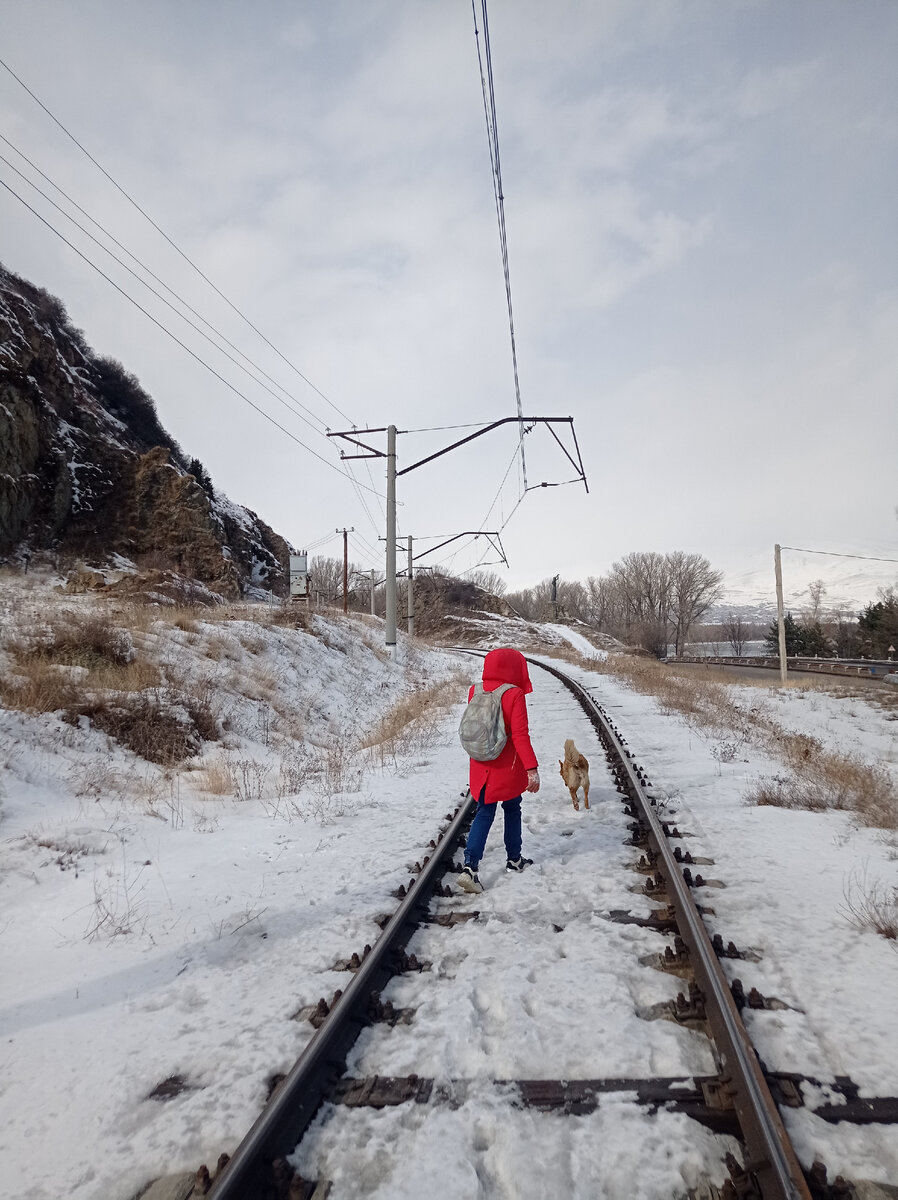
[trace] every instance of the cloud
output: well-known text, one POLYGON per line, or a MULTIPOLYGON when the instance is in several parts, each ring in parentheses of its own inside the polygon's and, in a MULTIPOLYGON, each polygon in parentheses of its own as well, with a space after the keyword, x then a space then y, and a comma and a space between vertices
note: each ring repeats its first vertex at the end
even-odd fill
POLYGON ((738 116, 751 119, 769 115, 792 107, 796 101, 804 97, 819 80, 824 64, 820 58, 812 60, 782 65, 777 67, 751 70, 740 81, 734 95, 734 108, 738 116))

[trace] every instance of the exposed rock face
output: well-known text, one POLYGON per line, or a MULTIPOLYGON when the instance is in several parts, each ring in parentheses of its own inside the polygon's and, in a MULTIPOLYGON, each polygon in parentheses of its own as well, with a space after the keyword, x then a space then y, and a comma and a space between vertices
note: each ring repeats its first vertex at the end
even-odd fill
POLYGON ((156 568, 169 568, 202 581, 230 598, 255 585, 284 592, 289 572, 289 546, 252 513, 202 485, 188 472, 184 455, 158 422, 153 402, 120 364, 96 356, 67 318, 63 305, 52 297, 0 267, 0 559, 49 550, 86 558, 102 558, 115 553, 156 568))

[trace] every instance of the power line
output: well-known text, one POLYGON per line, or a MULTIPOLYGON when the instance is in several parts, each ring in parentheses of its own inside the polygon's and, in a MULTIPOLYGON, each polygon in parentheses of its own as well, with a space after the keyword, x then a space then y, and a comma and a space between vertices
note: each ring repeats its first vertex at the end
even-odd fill
MULTIPOLYGON (((64 243, 80 257, 155 325, 236 395, 293 441, 307 450, 310 454, 336 473, 352 482, 352 478, 314 450, 294 434, 283 426, 224 377, 130 295, 94 263, 9 185, 4 180, 0 180, 0 184, 16 198, 64 243)), ((371 491, 363 484, 356 485, 371 491)))
POLYGON ((352 422, 350 418, 295 366, 209 278, 130 195, 51 111, 1 57, 0 64, 63 132, 82 152, 127 201, 134 207, 177 253, 212 289, 263 342, 333 409, 346 420, 352 422))
MULTIPOLYGON (((289 403, 264 383, 236 358, 221 347, 203 330, 175 307, 171 302, 114 253, 105 246, 76 220, 47 195, 2 155, 0 155, 0 162, 4 163, 31 187, 54 208, 97 246, 143 286, 172 312, 203 338, 216 350, 247 375, 259 386, 301 420, 316 434, 324 436, 322 430, 318 429, 289 403)), ((323 421, 319 418, 263 371, 245 355, 235 347, 231 347, 266 378, 271 380, 282 392, 312 416, 318 423, 326 428, 323 421)), ((195 314, 228 345, 233 345, 199 315, 195 314)), ((165 288, 191 311, 196 312, 170 289, 165 288)), ((139 265, 144 266, 132 254, 131 256, 139 265)))
MULTIPOLYGON (((269 340, 212 282, 172 240, 144 210, 116 181, 86 149, 24 82, 9 66, 4 60, 0 59, 0 63, 9 73, 72 141, 116 188, 172 246, 181 256, 237 314, 282 360, 336 412, 347 420, 352 420, 315 385, 288 359, 269 340)), ((35 164, 6 138, 2 138, 8 145, 66 199, 107 237, 162 286, 169 294, 173 296, 199 320, 210 329, 227 345, 250 364, 257 371, 307 413, 326 430, 326 423, 296 397, 276 381, 225 337, 222 333, 207 321, 181 297, 176 293, 97 221, 35 164)), ((350 481, 362 508, 375 531, 379 533, 377 525, 364 498, 362 489, 370 491, 377 496, 383 513, 383 505, 380 492, 376 489, 370 470, 366 463, 368 477, 371 483, 371 488, 358 482, 351 468, 344 476, 350 481)), ((126 264, 122 263, 107 248, 102 246, 88 231, 83 229, 70 215, 66 213, 30 181, 26 181, 51 204, 77 226, 86 236, 90 237, 126 269, 135 274, 126 264)), ((134 276, 165 303, 169 303, 145 282, 136 275, 134 276)), ((14 165, 3 159, 22 179, 26 178, 14 165)), ((188 324, 193 324, 182 314, 173 309, 188 324)), ((194 325, 193 328, 203 336, 211 340, 194 325)), ((313 428, 308 420, 297 413, 297 415, 313 428)), ((217 344, 216 349, 230 358, 217 344)), ((281 404, 285 403, 279 397, 271 393, 281 404)), ((241 364, 235 362, 242 370, 247 371, 241 364)), ((255 382, 264 387, 259 380, 254 378, 255 382)), ((322 430, 314 430, 320 434, 322 430)), ((340 475, 345 473, 339 470, 340 475)))
POLYGON ((870 556, 808 549, 786 546, 781 546, 780 548, 802 553, 807 553, 867 561, 872 561, 898 563, 898 559, 891 558, 870 556))
MULTIPOLYGON (((122 260, 77 221, 4 156, 0 154, 0 162, 4 163, 54 208, 181 319, 276 400, 309 426, 312 431, 324 437, 321 429, 317 429, 311 422, 219 345, 122 260)), ((269 375, 262 368, 246 355, 153 272, 136 256, 88 213, 49 177, 0 133, 0 138, 5 142, 97 228, 164 288, 171 295, 227 345, 286 396, 307 413, 326 430, 325 422, 269 375)), ((377 535, 379 531, 358 482, 351 470, 344 476, 350 481, 361 506, 377 535)), ((375 490, 369 467, 368 472, 374 494, 380 496, 375 490)))
MULTIPOLYGON (((0 139, 106 237, 210 330, 266 379, 297 404, 326 430, 327 424, 296 397, 269 375, 181 296, 89 213, 48 175, 6 137, 0 133, 0 139)), ((0 154, 1 160, 58 211, 143 284, 149 288, 145 281, 115 255, 59 205, 54 201, 7 159, 0 154)), ((183 319, 188 320, 162 297, 153 292, 183 319)))

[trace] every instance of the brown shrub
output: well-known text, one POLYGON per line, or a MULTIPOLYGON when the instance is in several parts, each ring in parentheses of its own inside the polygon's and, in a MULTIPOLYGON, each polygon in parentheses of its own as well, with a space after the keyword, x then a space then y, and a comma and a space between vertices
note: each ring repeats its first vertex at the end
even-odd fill
POLYGON ((111 698, 83 698, 77 705, 66 712, 64 718, 72 724, 77 724, 80 717, 87 716, 93 725, 142 758, 166 766, 174 765, 199 752, 202 738, 210 733, 209 714, 190 697, 177 698, 176 705, 154 693, 138 693, 111 698))
POLYGON ((60 665, 84 667, 91 670, 104 666, 125 666, 133 660, 135 655, 132 639, 128 631, 114 624, 106 613, 92 611, 88 612, 55 612, 46 623, 25 632, 9 645, 14 655, 22 663, 37 661, 60 665))
POLYGON ((232 778, 227 759, 219 757, 201 768, 197 773, 197 783, 201 791, 214 795, 229 795, 233 789, 232 778))
POLYGON ((898 790, 888 770, 882 766, 866 763, 852 756, 821 751, 792 766, 789 777, 777 776, 761 781, 747 796, 748 801, 761 805, 816 811, 848 811, 858 814, 864 823, 880 828, 898 828, 898 790))

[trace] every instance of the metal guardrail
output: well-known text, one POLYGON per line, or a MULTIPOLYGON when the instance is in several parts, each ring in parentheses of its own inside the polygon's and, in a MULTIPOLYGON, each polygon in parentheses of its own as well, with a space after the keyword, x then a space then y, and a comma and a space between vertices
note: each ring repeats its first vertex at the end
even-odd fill
MULTIPOLYGON (((865 666, 823 659, 787 658, 787 668, 790 670, 875 679, 882 681, 886 675, 898 672, 898 664, 872 664, 865 666)), ((670 663, 678 663, 752 667, 779 670, 780 664, 778 657, 761 656, 688 656, 682 655, 677 658, 666 660, 670 663)))

